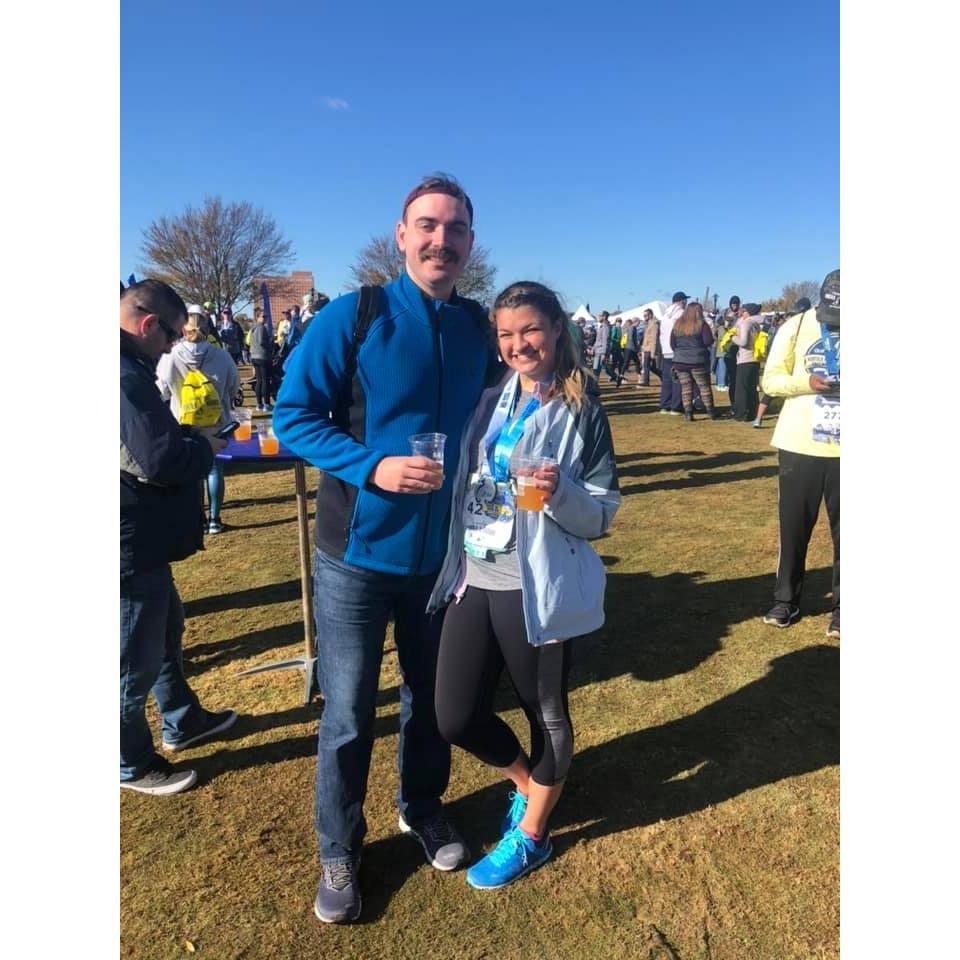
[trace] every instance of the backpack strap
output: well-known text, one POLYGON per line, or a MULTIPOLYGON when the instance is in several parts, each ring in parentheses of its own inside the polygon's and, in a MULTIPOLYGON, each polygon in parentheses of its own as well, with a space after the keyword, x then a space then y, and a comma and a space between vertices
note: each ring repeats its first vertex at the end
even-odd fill
POLYGON ((381 287, 365 285, 361 287, 358 301, 357 312, 350 349, 347 356, 344 378, 345 384, 349 387, 356 372, 359 351, 366 337, 372 323, 379 311, 381 287))

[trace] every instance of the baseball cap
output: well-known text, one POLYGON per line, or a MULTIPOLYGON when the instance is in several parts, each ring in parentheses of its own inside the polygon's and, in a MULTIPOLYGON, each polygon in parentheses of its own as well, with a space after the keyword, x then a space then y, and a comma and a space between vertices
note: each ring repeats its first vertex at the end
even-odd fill
POLYGON ((809 299, 804 296, 796 301, 793 307, 793 313, 798 313, 805 312, 811 308, 811 303, 809 299))
POLYGON ((690 299, 686 293, 679 291, 674 293, 671 302, 675 303, 690 299))
POLYGON ((827 274, 820 289, 820 301, 816 309, 818 321, 828 324, 839 324, 840 318, 840 270, 836 269, 827 274))
POLYGON ((187 315, 198 315, 203 316, 204 312, 203 308, 198 304, 190 304, 187 308, 187 315))

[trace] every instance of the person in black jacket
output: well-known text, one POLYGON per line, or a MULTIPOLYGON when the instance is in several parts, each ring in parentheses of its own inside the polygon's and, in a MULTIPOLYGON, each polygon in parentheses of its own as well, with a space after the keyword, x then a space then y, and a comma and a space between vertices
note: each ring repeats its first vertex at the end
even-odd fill
POLYGON ((172 577, 170 562, 183 559, 202 549, 204 526, 202 485, 216 455, 227 442, 179 425, 162 399, 155 383, 155 362, 179 339, 186 320, 186 306, 173 289, 159 281, 149 279, 132 284, 120 296, 120 787, 154 795, 176 794, 190 788, 198 779, 194 770, 176 769, 156 752, 144 712, 147 697, 152 691, 162 715, 162 749, 175 753, 223 732, 237 720, 235 711, 211 712, 202 708, 186 681, 182 667, 183 607, 172 577))

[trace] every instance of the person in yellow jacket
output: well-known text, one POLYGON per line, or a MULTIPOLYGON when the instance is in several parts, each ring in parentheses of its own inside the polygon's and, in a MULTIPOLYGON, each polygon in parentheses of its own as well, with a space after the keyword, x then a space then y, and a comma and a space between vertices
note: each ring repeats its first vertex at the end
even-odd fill
POLYGON ((764 394, 786 398, 771 443, 779 452, 779 507, 780 549, 773 606, 763 618, 764 623, 787 628, 800 616, 799 600, 802 590, 808 544, 818 516, 821 500, 825 500, 834 546, 833 581, 833 611, 826 635, 840 637, 840 270, 831 271, 823 281, 818 306, 791 317, 782 326, 774 339, 761 383, 764 394))

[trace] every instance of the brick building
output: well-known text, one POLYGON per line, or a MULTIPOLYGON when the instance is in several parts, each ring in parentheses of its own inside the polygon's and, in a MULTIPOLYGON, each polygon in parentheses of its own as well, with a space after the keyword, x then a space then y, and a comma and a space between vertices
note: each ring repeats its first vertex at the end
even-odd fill
POLYGON ((254 279, 254 308, 263 308, 263 302, 260 292, 261 284, 265 283, 270 302, 272 322, 276 326, 282 318, 282 311, 287 310, 295 305, 303 307, 303 295, 314 293, 314 276, 312 271, 293 271, 288 277, 258 277, 254 279))

